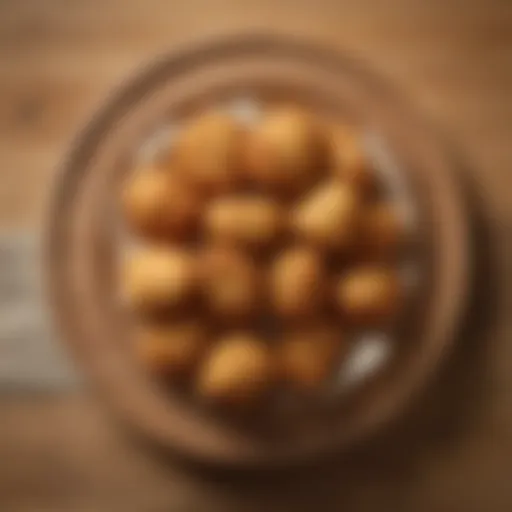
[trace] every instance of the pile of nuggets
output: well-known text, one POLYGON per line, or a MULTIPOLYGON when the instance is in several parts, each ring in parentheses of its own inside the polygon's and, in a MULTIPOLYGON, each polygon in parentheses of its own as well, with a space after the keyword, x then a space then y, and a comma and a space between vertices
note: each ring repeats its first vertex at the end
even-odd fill
POLYGON ((123 185, 121 200, 124 223, 140 241, 139 248, 125 255, 120 274, 120 292, 136 318, 133 343, 137 358, 148 372, 167 382, 185 384, 195 394, 215 403, 234 407, 260 403, 279 390, 311 394, 319 391, 338 369, 354 336, 365 329, 384 329, 395 319, 403 304, 403 291, 398 272, 398 261, 404 245, 404 229, 394 206, 382 192, 382 186, 365 152, 360 132, 356 128, 332 124, 299 107, 269 107, 258 122, 247 126, 223 111, 207 111, 188 120, 170 146, 165 162, 132 170, 123 185))

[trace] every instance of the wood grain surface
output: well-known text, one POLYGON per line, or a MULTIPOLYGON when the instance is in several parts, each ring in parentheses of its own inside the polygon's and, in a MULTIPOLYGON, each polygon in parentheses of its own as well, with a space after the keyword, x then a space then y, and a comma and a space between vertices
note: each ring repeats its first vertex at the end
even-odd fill
POLYGON ((190 0, 186 2, 118 0, 2 0, 0 4, 0 228, 39 228, 55 168, 76 130, 113 87, 152 57, 191 39, 214 35, 261 30, 299 35, 353 53, 397 85, 453 142, 465 160, 462 168, 478 212, 478 265, 482 265, 476 300, 454 356, 425 397, 403 420, 366 447, 326 466, 285 476, 213 474, 155 458, 125 434, 87 391, 46 394, 0 394, 0 510, 8 512, 155 511, 375 511, 505 512, 512 509, 512 338, 511 306, 512 156, 512 3, 508 0, 365 0, 353 1, 190 0))

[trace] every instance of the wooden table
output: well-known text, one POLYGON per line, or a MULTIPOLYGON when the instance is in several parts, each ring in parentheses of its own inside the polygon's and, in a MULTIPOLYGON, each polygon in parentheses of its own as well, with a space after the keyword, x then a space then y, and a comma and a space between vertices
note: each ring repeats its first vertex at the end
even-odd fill
POLYGON ((164 0, 88 0, 3 0, 0 4, 0 154, 1 158, 0 227, 38 229, 55 166, 75 131, 107 92, 148 58, 191 38, 259 29, 296 34, 354 53, 393 82, 423 110, 460 149, 468 165, 464 167, 480 213, 479 243, 489 271, 483 277, 469 327, 462 333, 458 350, 433 387, 409 415, 367 446, 324 467, 285 476, 208 474, 155 458, 125 434, 88 391, 64 389, 51 393, 0 393, 0 511, 97 512, 291 510, 499 512, 512 510, 512 340, 511 301, 512 175, 512 3, 508 0, 369 0, 349 1, 191 0, 181 3, 164 0))

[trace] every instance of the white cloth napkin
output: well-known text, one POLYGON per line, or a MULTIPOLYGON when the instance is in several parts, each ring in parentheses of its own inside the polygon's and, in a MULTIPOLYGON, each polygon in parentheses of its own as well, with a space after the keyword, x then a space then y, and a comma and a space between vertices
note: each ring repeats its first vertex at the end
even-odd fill
POLYGON ((59 387, 76 385, 78 380, 70 362, 52 331, 44 297, 39 241, 36 234, 14 231, 0 234, 0 391, 7 389, 54 389, 59 387))

